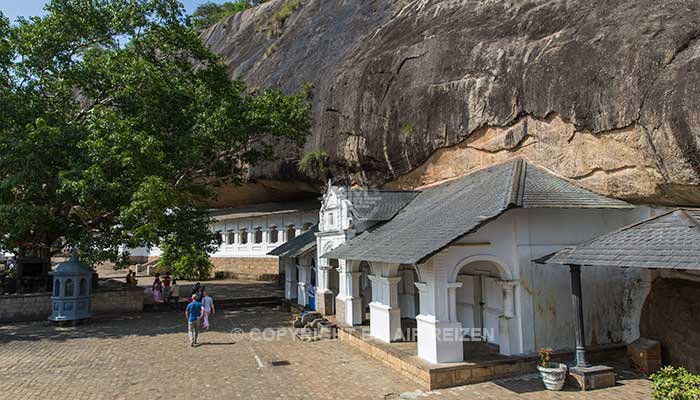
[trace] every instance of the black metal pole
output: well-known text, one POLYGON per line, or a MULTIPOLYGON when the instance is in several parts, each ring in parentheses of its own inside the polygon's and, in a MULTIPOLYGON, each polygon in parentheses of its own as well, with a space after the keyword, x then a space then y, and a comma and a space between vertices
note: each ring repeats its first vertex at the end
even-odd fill
POLYGON ((586 362, 586 355, 583 308, 581 282, 581 265, 571 264, 570 266, 573 313, 576 342, 576 347, 575 356, 576 367, 587 367, 591 365, 586 362))

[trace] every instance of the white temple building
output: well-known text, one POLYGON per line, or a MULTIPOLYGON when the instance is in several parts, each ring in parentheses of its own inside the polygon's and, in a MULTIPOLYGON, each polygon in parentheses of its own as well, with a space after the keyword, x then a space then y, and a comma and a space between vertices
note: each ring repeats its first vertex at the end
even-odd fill
MULTIPOLYGON (((231 208, 211 210, 213 222, 209 229, 221 235, 222 243, 218 250, 210 256, 216 275, 238 279, 276 281, 282 274, 278 256, 267 255, 272 250, 287 242, 292 240, 308 231, 317 224, 319 203, 314 199, 307 201, 280 203, 267 203, 231 208)), ((157 246, 149 249, 141 248, 130 250, 131 259, 135 262, 147 262, 158 258, 162 252, 157 246)))
MULTIPOLYGON (((369 321, 369 332, 375 338, 385 342, 417 340, 417 356, 434 364, 463 361, 466 342, 478 342, 504 355, 530 354, 543 345, 557 349, 574 348, 568 269, 535 268, 531 260, 585 241, 645 217, 650 211, 591 192, 519 158, 447 182, 413 191, 377 191, 330 187, 323 197, 316 240, 318 286, 316 290, 316 309, 326 315, 335 314, 337 322, 347 325, 360 325, 369 321)), ((587 335, 590 343, 599 344, 621 342, 623 333, 624 272, 590 268, 583 273, 587 335)), ((287 275, 299 281, 288 283, 290 288, 307 285, 307 275, 301 273, 295 249, 291 254, 287 275)), ((296 248, 303 248, 306 267, 311 267, 313 245, 309 235, 296 248)), ((305 301, 302 289, 296 291, 302 305, 305 301)))

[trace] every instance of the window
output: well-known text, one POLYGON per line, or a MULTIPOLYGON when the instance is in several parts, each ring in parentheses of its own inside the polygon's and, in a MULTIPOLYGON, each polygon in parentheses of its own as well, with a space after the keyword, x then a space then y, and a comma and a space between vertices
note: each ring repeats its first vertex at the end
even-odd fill
POLYGON ((64 296, 67 297, 72 297, 74 292, 73 282, 71 279, 67 279, 69 280, 66 280, 64 290, 64 296))
POLYGON ((295 225, 288 225, 286 232, 287 234, 287 241, 293 240, 296 236, 296 230, 294 226, 295 225))
POLYGON ((215 238, 220 242, 224 241, 223 240, 221 231, 216 231, 215 234, 215 238))
POLYGON ((229 231, 227 234, 227 244, 232 245, 235 243, 235 234, 233 231, 229 231))
POLYGON ((54 295, 55 297, 59 297, 61 292, 60 291, 61 281, 58 279, 56 279, 54 283, 54 295))
POLYGON ((248 243, 248 233, 246 229, 242 229, 239 234, 240 236, 240 238, 239 243, 244 245, 248 243))
POLYGON ((279 232, 276 226, 272 226, 269 233, 270 237, 269 241, 271 242, 269 243, 277 243, 279 239, 279 232))
POLYGON ((260 227, 256 227, 254 231, 254 243, 259 244, 263 242, 263 235, 262 228, 260 227))
POLYGON ((85 278, 83 278, 80 280, 79 291, 79 296, 86 296, 87 294, 87 283, 85 278))
POLYGON ((331 212, 329 214, 328 220, 329 218, 329 226, 331 226, 331 227, 335 225, 334 218, 334 214, 335 213, 331 212))
POLYGON ((313 225, 314 224, 310 223, 306 222, 308 223, 304 223, 303 227, 303 231, 305 232, 309 230, 313 225))

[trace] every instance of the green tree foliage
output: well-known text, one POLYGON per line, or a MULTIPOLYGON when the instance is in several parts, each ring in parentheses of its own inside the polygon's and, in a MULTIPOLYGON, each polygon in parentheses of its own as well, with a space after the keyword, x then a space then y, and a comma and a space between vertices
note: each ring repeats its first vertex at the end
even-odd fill
POLYGON ((212 2, 208 2, 198 6, 192 16, 194 26, 198 28, 206 28, 225 18, 261 4, 268 0, 239 0, 231 2, 226 2, 221 4, 217 4, 212 2))
POLYGON ((213 266, 206 251, 200 247, 195 246, 189 247, 179 247, 166 244, 162 248, 163 252, 157 263, 158 270, 162 272, 170 272, 175 279, 192 280, 205 280, 211 277, 211 271, 213 266))
POLYGON ((218 243, 208 228, 209 220, 202 204, 212 193, 212 186, 222 182, 239 182, 246 167, 271 154, 263 143, 270 137, 285 137, 303 145, 309 129, 309 107, 304 93, 288 97, 274 90, 249 92, 241 81, 228 79, 226 66, 207 49, 190 25, 181 5, 174 0, 53 0, 45 7, 45 17, 20 18, 12 25, 0 13, 0 248, 18 253, 48 257, 70 246, 77 246, 84 260, 91 263, 108 260, 122 263, 128 255, 118 249, 158 245, 181 249, 211 251, 218 243))
POLYGON ((653 396, 655 400, 700 400, 700 375, 696 375, 689 373, 686 369, 679 367, 667 366, 651 376, 652 384, 653 396))

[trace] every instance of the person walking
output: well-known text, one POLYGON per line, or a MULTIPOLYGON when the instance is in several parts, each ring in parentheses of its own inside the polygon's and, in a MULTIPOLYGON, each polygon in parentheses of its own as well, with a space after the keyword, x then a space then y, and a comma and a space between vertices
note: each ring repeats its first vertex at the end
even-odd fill
MULTIPOLYGON (((199 294, 201 290, 201 284, 198 282, 196 282, 193 286, 191 290, 191 295, 197 295, 197 296, 199 300, 199 294)), ((192 299, 191 297, 188 301, 191 303, 192 299)))
POLYGON ((197 345, 197 341, 201 320, 204 313, 204 310, 201 302, 198 301, 196 295, 192 295, 192 301, 187 307, 185 311, 185 316, 188 322, 188 334, 190 341, 191 347, 195 347, 197 345))
POLYGON ((209 317, 214 314, 215 310, 213 300, 204 289, 202 292, 203 297, 202 298, 202 304, 204 311, 203 323, 202 325, 203 329, 208 330, 210 325, 209 324, 209 317))
POLYGON ((175 279, 173 279, 170 288, 170 294, 168 300, 168 304, 172 301, 176 302, 175 303, 175 307, 174 307, 176 311, 180 311, 180 306, 179 299, 180 295, 179 291, 180 289, 175 279))

